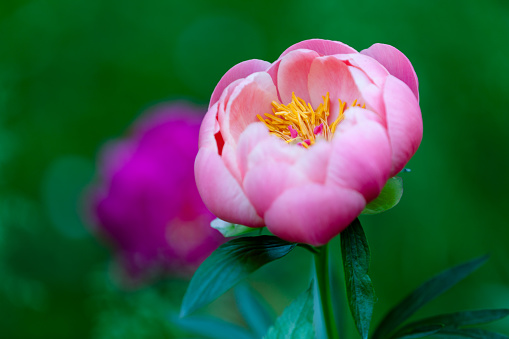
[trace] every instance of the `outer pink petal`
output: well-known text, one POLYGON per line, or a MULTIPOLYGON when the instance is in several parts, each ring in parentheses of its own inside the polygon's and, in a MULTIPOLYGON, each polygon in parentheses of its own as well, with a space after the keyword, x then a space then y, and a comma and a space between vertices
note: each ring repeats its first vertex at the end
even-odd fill
POLYGON ((322 56, 330 55, 341 54, 357 53, 357 51, 351 47, 343 43, 336 41, 317 39, 311 39, 302 41, 291 46, 283 52, 280 58, 284 56, 292 51, 299 49, 307 49, 312 50, 318 52, 322 56))
POLYGON ((218 104, 216 104, 210 107, 205 116, 200 127, 199 136, 199 148, 205 147, 212 150, 216 153, 218 153, 217 143, 215 138, 215 134, 219 132, 219 124, 217 120, 218 110, 218 104))
POLYGON ((199 147, 207 147, 213 149, 216 153, 220 153, 218 147, 216 136, 216 134, 219 134, 219 138, 223 138, 220 131, 220 122, 225 118, 225 108, 229 101, 231 95, 237 84, 242 81, 239 79, 234 81, 226 87, 221 96, 220 100, 210 107, 200 126, 199 143, 199 147))
MULTIPOLYGON (((276 61, 268 68, 266 72, 270 75, 272 79, 274 84, 275 84, 276 88, 278 88, 277 75, 279 70, 280 62, 281 64, 281 59, 279 59, 276 61)), ((282 102, 280 97, 279 96, 279 91, 278 94, 278 98, 280 102, 282 102)))
POLYGON ((314 59, 320 55, 317 52, 309 50, 296 50, 287 54, 281 60, 277 74, 278 93, 282 104, 288 104, 292 99, 292 92, 295 92, 295 95, 301 98, 306 102, 310 102, 310 99, 308 87, 308 76, 311 65, 314 59))
POLYGON ((309 92, 311 97, 311 103, 314 109, 323 102, 322 98, 328 91, 330 96, 330 106, 331 114, 328 120, 334 121, 338 115, 339 111, 339 104, 338 99, 346 101, 350 106, 354 100, 359 99, 361 95, 349 70, 345 63, 334 56, 327 56, 323 57, 315 58, 311 66, 308 81, 309 92))
POLYGON ((409 160, 415 153, 419 146, 422 139, 423 129, 423 123, 420 108, 416 98, 408 86, 400 80, 390 75, 385 82, 383 98, 385 103, 387 124, 390 141, 392 149, 392 164, 391 177, 400 172, 409 160))
POLYGON ((256 115, 258 114, 262 116, 266 113, 272 112, 271 102, 277 99, 276 89, 270 76, 264 72, 259 72, 249 76, 238 84, 231 95, 225 110, 224 119, 220 120, 221 132, 225 141, 235 145, 241 133, 251 124, 259 121, 256 115))
MULTIPOLYGON (((225 120, 227 120, 226 113, 226 108, 232 95, 238 84, 239 84, 245 79, 237 79, 231 83, 224 89, 222 94, 220 98, 217 103, 218 107, 217 119, 219 123, 220 126, 223 126, 225 124, 225 120)), ((220 133, 224 134, 223 132, 220 133)))
POLYGON ((389 73, 379 62, 369 56, 358 53, 354 53, 356 54, 351 54, 336 56, 341 60, 348 62, 350 65, 359 69, 367 75, 375 85, 381 88, 385 82, 385 80, 389 73))
POLYGON ((252 59, 240 63, 234 66, 225 73, 219 82, 216 86, 212 94, 209 106, 210 107, 216 103, 219 99, 223 91, 229 84, 238 79, 241 79, 246 77, 253 73, 267 70, 271 64, 268 62, 262 60, 252 59))
POLYGON ((310 184, 303 186, 289 189, 279 196, 265 214, 265 221, 269 230, 277 236, 288 241, 306 243, 316 246, 324 245, 346 228, 361 212, 365 206, 365 201, 362 195, 355 191, 345 188, 324 186, 317 184, 310 184))
POLYGON ((412 64, 404 54, 394 47, 389 45, 377 43, 359 53, 367 55, 375 59, 387 69, 390 74, 401 80, 408 85, 408 86, 419 101, 418 84, 418 79, 412 64))
POLYGON ((209 149, 205 148, 201 148, 198 153, 195 163, 195 174, 197 186, 201 197, 209 210, 218 217, 223 220, 252 227, 260 227, 264 225, 263 220, 259 217, 237 182, 225 166, 220 156, 209 149))
POLYGON ((223 147, 221 156, 226 167, 237 181, 240 184, 242 181, 242 179, 239 166, 236 155, 236 148, 232 145, 229 143, 225 143, 223 147))
POLYGON ((298 187, 309 182, 305 176, 288 163, 274 161, 271 158, 269 161, 261 163, 248 171, 245 176, 243 186, 246 195, 255 208, 258 214, 263 217, 266 210, 272 205, 273 201, 287 189, 293 187, 298 187))
POLYGON ((376 116, 368 110, 359 108, 351 108, 345 112, 345 120, 339 125, 341 128, 336 133, 332 141, 333 149, 329 163, 329 168, 327 180, 327 185, 345 187, 361 193, 368 202, 377 197, 389 177, 391 166, 391 151, 389 139, 385 128, 375 120, 376 116))

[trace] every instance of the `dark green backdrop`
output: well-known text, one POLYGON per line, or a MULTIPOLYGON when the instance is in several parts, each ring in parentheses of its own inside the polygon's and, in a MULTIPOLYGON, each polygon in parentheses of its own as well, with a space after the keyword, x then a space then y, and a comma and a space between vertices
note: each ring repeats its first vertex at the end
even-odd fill
MULTIPOLYGON (((373 319, 376 323, 392 304, 433 274, 452 265, 486 253, 492 254, 488 263, 460 285, 426 307, 420 314, 483 307, 509 307, 509 226, 506 216, 509 163, 507 132, 509 125, 509 2, 500 0, 424 1, 411 0, 313 1, 198 1, 43 0, 23 1, 0 1, 0 337, 13 338, 168 337, 164 323, 156 314, 161 310, 178 307, 185 282, 171 282, 133 293, 120 292, 107 278, 110 251, 90 235, 78 214, 79 194, 94 175, 96 153, 105 141, 122 136, 128 126, 147 106, 160 101, 183 97, 206 104, 217 81, 228 68, 245 59, 255 58, 273 61, 290 45, 308 37, 340 40, 361 51, 377 41, 393 45, 410 57, 419 78, 424 134, 422 146, 408 165, 412 172, 404 174, 405 193, 399 206, 381 216, 361 217, 372 249, 371 273, 378 298, 373 319)), ((251 281, 279 312, 308 284, 301 268, 310 265, 307 253, 300 251, 258 272, 251 281)), ((239 321, 230 294, 215 303, 210 311, 231 321, 239 321)), ((491 328, 509 334, 509 320, 496 323, 491 328)), ((350 321, 344 325, 351 338, 356 338, 350 321)))

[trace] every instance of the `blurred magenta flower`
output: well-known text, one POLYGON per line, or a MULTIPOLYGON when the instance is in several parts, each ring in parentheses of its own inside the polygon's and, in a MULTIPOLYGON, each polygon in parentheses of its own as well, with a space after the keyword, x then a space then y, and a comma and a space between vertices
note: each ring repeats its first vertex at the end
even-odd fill
POLYGON ((134 124, 129 137, 109 143, 103 150, 99 162, 100 174, 102 182, 91 190, 90 201, 96 231, 104 237, 115 247, 118 261, 128 282, 138 282, 162 274, 188 276, 223 240, 222 234, 210 227, 210 222, 214 217, 203 204, 196 187, 193 170, 194 160, 198 150, 198 139, 199 127, 204 110, 183 102, 169 104, 162 104, 152 109, 134 124))
POLYGON ((390 45, 376 44, 360 52, 340 42, 321 40, 306 40, 290 47, 273 64, 259 60, 249 60, 232 67, 220 80, 212 95, 209 108, 200 129, 200 149, 196 158, 195 171, 198 188, 205 203, 213 213, 223 220, 252 227, 267 226, 272 233, 286 240, 306 243, 318 246, 325 244, 349 225, 361 212, 368 203, 377 197, 388 179, 400 171, 417 150, 422 138, 422 119, 418 100, 418 79, 407 57, 390 45))

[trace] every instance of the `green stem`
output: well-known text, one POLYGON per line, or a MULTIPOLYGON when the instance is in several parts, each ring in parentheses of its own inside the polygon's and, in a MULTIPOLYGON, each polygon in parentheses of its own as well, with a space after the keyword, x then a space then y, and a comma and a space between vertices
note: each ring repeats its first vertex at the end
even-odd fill
POLYGON ((329 266, 328 243, 320 248, 314 255, 314 263, 316 279, 320 296, 320 301, 323 317, 328 339, 338 339, 339 337, 334 316, 331 295, 329 272, 329 266))

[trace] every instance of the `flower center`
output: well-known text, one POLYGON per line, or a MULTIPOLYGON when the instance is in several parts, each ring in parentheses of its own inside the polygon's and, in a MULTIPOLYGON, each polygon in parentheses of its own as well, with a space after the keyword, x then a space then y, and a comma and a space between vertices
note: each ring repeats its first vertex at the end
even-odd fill
MULTIPOLYGON (((322 96, 323 102, 314 110, 311 105, 292 93, 292 101, 286 105, 281 104, 275 101, 272 102, 272 114, 268 113, 264 114, 265 118, 257 114, 258 119, 265 124, 271 134, 275 135, 289 143, 296 143, 306 148, 314 144, 318 138, 323 138, 328 141, 332 139, 337 126, 344 118, 344 112, 347 107, 347 102, 342 102, 339 98, 339 113, 337 118, 330 125, 328 119, 330 112, 330 103, 329 94, 327 91, 326 96, 322 96)), ((365 109, 365 105, 358 104, 356 99, 350 107, 357 106, 365 109)))

